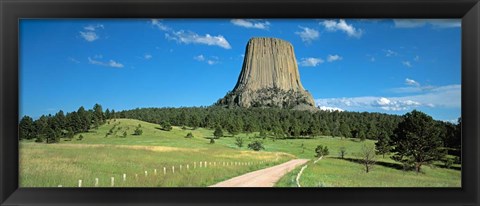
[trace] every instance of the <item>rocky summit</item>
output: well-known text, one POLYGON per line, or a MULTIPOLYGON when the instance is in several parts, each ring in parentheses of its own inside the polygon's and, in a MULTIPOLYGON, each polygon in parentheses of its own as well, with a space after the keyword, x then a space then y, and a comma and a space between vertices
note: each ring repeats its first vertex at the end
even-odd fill
POLYGON ((251 38, 247 44, 242 69, 236 85, 232 91, 227 93, 225 97, 219 100, 216 105, 231 107, 239 106, 242 107, 273 107, 306 110, 315 109, 315 103, 310 93, 304 89, 301 83, 296 59, 293 47, 290 43, 284 40, 276 38, 251 38))

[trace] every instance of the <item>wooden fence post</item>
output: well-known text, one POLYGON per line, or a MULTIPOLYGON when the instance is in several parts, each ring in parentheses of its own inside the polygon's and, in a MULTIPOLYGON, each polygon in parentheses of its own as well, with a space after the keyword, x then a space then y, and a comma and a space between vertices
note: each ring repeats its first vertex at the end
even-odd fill
POLYGON ((99 179, 97 178, 95 178, 95 187, 98 187, 99 181, 99 179))
POLYGON ((82 180, 78 180, 78 187, 82 187, 82 180))
POLYGON ((111 187, 114 187, 114 177, 111 177, 111 187))

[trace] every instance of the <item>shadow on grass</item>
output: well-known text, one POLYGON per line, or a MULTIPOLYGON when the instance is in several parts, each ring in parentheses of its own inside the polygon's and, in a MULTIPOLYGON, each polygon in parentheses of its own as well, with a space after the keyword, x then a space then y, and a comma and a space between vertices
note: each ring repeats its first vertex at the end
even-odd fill
MULTIPOLYGON (((374 165, 378 165, 395 169, 403 171, 414 171, 414 169, 413 168, 409 169, 405 169, 403 165, 398 163, 394 163, 377 161, 374 165)), ((343 158, 343 159, 339 157, 332 157, 330 158, 336 159, 349 161, 354 163, 363 164, 363 162, 361 159, 347 158, 343 158)), ((435 167, 437 167, 445 169, 451 169, 461 171, 461 167, 457 166, 452 166, 449 168, 448 168, 444 165, 438 164, 434 164, 435 167)), ((429 165, 424 165, 427 166, 429 165)))
MULTIPOLYGON (((403 165, 397 163, 381 162, 378 161, 374 164, 377 165, 383 166, 399 170, 405 171, 403 165)), ((363 161, 361 159, 347 158, 343 158, 343 159, 339 157, 331 157, 335 159, 336 159, 349 161, 354 163, 363 164, 363 161)))
POLYGON ((459 166, 452 166, 448 167, 442 164, 434 164, 436 168, 437 167, 445 169, 450 169, 454 170, 461 171, 461 167, 459 166))

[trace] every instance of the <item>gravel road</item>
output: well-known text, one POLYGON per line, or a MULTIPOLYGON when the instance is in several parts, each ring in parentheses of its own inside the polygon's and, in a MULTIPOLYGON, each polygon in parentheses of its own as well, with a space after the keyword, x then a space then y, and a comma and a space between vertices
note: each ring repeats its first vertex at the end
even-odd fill
POLYGON ((273 187, 276 182, 283 176, 297 167, 306 163, 309 159, 294 159, 279 165, 255 171, 239 176, 230 179, 216 184, 209 187, 273 187))

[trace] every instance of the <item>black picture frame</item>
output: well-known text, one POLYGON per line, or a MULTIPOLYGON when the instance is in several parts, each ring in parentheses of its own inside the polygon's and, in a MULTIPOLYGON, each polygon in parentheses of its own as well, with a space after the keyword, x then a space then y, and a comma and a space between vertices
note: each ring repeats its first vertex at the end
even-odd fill
POLYGON ((479 81, 480 77, 480 4, 478 0, 319 0, 312 1, 276 0, 145 0, 138 1, 132 0, 62 0, 0 0, 1 23, 0 90, 0 205, 7 205, 445 205, 479 205, 480 167, 479 121, 480 111, 479 81), (118 188, 18 188, 18 141, 17 136, 19 92, 18 75, 18 22, 20 18, 170 18, 176 18, 462 18, 462 184, 462 188, 280 188, 118 188))

